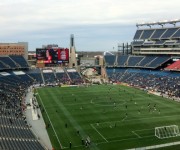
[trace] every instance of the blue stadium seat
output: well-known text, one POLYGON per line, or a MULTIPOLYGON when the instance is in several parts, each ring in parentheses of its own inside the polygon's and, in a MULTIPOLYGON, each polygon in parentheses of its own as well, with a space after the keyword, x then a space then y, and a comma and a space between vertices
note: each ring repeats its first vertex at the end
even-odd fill
POLYGON ((160 38, 166 30, 167 29, 156 29, 154 33, 151 38, 152 39, 160 39, 160 38))
POLYGON ((127 55, 120 55, 122 56, 118 56, 117 61, 117 66, 122 66, 122 67, 126 66, 126 62, 129 56, 127 55))
POLYGON ((107 66, 114 66, 115 65, 116 55, 105 55, 104 57, 106 65, 107 66))
POLYGON ((170 58, 169 56, 163 56, 159 57, 156 57, 156 59, 154 59, 151 63, 146 66, 147 67, 152 68, 156 68, 160 66, 164 63, 168 61, 170 58))
POLYGON ((137 30, 133 39, 136 40, 140 39, 141 35, 143 31, 144 30, 137 30))
POLYGON ((138 67, 139 62, 145 57, 143 56, 129 56, 129 58, 127 64, 128 67, 135 67, 137 65, 138 67))
POLYGON ((144 67, 148 64, 157 57, 155 56, 146 56, 142 59, 143 60, 139 62, 138 66, 140 67, 144 67))
POLYGON ((15 61, 13 61, 10 57, 6 56, 2 56, 4 57, 0 57, 0 61, 4 63, 2 64, 6 66, 6 68, 13 69, 17 68, 19 66, 17 66, 15 61))
POLYGON ((148 30, 144 30, 143 34, 141 35, 140 39, 149 39, 152 35, 154 31, 154 29, 150 29, 148 30))
POLYGON ((9 57, 18 64, 20 68, 28 68, 29 66, 27 62, 23 56, 13 55, 9 56, 9 57))
POLYGON ((171 37, 176 38, 180 38, 180 29, 171 37))
POLYGON ((171 38, 171 36, 180 28, 169 28, 171 29, 167 29, 167 30, 161 37, 161 39, 167 39, 171 38))

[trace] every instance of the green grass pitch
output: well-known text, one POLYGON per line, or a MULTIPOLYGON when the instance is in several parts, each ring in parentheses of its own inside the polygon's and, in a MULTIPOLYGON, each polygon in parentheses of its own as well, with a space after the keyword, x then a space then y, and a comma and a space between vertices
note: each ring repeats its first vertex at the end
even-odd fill
MULTIPOLYGON (((176 125, 180 126, 180 103, 154 95, 148 94, 144 91, 130 87, 115 85, 94 85, 96 86, 84 87, 54 87, 38 88, 36 92, 38 93, 36 97, 41 105, 43 117, 47 126, 50 125, 47 129, 50 139, 55 150, 64 149, 69 149, 70 143, 71 141, 73 150, 82 150, 86 149, 99 150, 117 150, 134 148, 147 146, 168 143, 178 141, 180 140, 180 136, 164 139, 158 139, 155 135, 155 127, 172 125, 176 125), (90 139, 91 143, 88 148, 82 144, 82 139, 85 140, 86 138, 90 139)), ((173 147, 162 148, 164 149, 176 149, 177 145, 173 147)))

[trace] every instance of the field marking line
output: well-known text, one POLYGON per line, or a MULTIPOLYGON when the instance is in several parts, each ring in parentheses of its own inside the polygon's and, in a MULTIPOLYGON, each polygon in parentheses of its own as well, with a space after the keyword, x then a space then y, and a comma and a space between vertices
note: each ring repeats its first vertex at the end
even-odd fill
POLYGON ((49 121, 50 121, 50 123, 55 134, 59 144, 61 148, 62 149, 67 147, 62 146, 62 145, 56 132, 53 125, 47 112, 43 102, 42 101, 41 97, 40 96, 38 92, 37 91, 38 94, 37 94, 39 97, 42 104, 42 106, 43 106, 49 121))
POLYGON ((154 130, 154 128, 149 128, 151 129, 147 129, 137 130, 132 130, 135 131, 141 131, 139 132, 149 130, 154 130))
POLYGON ((106 141, 107 144, 108 140, 96 129, 93 125, 94 124, 90 124, 93 129, 106 141))
POLYGON ((130 131, 139 138, 143 138, 141 136, 134 131, 130 131))
MULTIPOLYGON (((113 143, 123 141, 133 140, 138 139, 140 138, 125 138, 127 139, 122 139, 109 141, 108 142, 109 143, 113 143)), ((154 135, 152 136, 145 136, 141 138, 147 138, 154 137, 154 135)), ((97 145, 102 144, 108 143, 107 142, 99 142, 98 144, 97 142, 97 145)), ((118 137, 113 137, 116 138, 118 137)))
MULTIPOLYGON (((176 117, 180 116, 180 115, 173 115, 169 116, 165 116, 153 117, 147 117, 141 118, 131 119, 127 119, 127 117, 125 117, 121 120, 115 121, 106 121, 98 124, 103 124, 107 123, 118 122, 127 121, 125 122, 130 121, 134 121, 138 120, 142 121, 140 120, 152 119, 165 118, 173 117, 178 116, 176 117)), ((94 122, 94 124, 95 124, 95 123, 94 122)))

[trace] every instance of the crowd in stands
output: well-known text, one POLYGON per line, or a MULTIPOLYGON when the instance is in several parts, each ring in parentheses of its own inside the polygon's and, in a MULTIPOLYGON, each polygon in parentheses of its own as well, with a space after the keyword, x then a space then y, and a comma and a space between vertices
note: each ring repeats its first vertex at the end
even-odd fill
POLYGON ((150 90, 156 92, 160 92, 161 94, 165 94, 169 96, 170 97, 176 97, 180 98, 180 74, 178 73, 169 72, 163 71, 153 71, 149 70, 131 69, 108 69, 107 67, 107 72, 110 80, 114 82, 121 82, 126 83, 132 86, 134 86, 148 90, 150 90))
POLYGON ((26 108, 25 103, 25 97, 27 92, 27 88, 32 84, 32 81, 29 77, 29 80, 22 78, 18 77, 15 75, 9 75, 11 76, 0 77, 0 130, 0 149, 5 150, 26 150, 33 150, 35 149, 42 150, 44 149, 37 139, 31 131, 31 128, 27 122, 24 112, 26 108))
MULTIPOLYGON (((5 150, 11 149, 12 150, 36 150, 34 149, 42 150, 44 149, 31 131, 31 126, 27 123, 26 118, 24 114, 25 108, 26 110, 25 97, 27 92, 28 87, 35 84, 47 84, 51 83, 54 84, 55 82, 60 83, 66 83, 71 80, 77 84, 82 83, 82 80, 80 76, 77 72, 71 72, 69 76, 64 70, 61 74, 60 71, 55 78, 55 72, 50 72, 52 73, 46 72, 46 73, 39 69, 32 69, 34 70, 22 71, 18 71, 0 72, 0 144, 0 149, 5 150), (66 78, 71 77, 70 80, 66 78)), ((35 109, 36 105, 32 99, 33 108, 35 109)), ((38 117, 39 119, 39 114, 38 117)))
POLYGON ((167 70, 178 70, 179 72, 180 68, 180 60, 178 60, 176 61, 170 65, 165 68, 167 70))

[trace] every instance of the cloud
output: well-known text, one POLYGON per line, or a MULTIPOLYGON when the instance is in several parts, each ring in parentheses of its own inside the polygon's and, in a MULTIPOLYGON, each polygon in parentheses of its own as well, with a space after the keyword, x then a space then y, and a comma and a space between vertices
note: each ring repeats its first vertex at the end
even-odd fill
MULTIPOLYGON (((126 36, 123 38, 128 37, 130 41, 133 38, 132 33, 128 32, 127 28, 128 26, 130 31, 134 30, 133 35, 135 31, 135 24, 141 22, 149 22, 163 20, 168 20, 178 18, 179 12, 179 7, 180 3, 179 0, 153 0, 149 1, 141 0, 127 0, 123 1, 119 0, 7 0, 0 2, 0 23, 1 39, 8 40, 16 39, 18 40, 24 38, 24 40, 28 40, 30 44, 34 42, 33 46, 29 46, 33 48, 38 47, 35 40, 41 40, 47 42, 53 40, 58 41, 58 35, 60 39, 63 35, 65 40, 70 33, 75 33, 81 37, 92 37, 95 35, 100 39, 94 38, 97 42, 102 43, 100 41, 105 37, 111 37, 115 34, 120 34, 121 32, 125 35, 124 31, 127 31, 126 36)), ((121 35, 118 36, 114 36, 118 39, 110 38, 115 41, 120 39, 121 35)), ((79 44, 80 47, 85 44, 79 44)))

